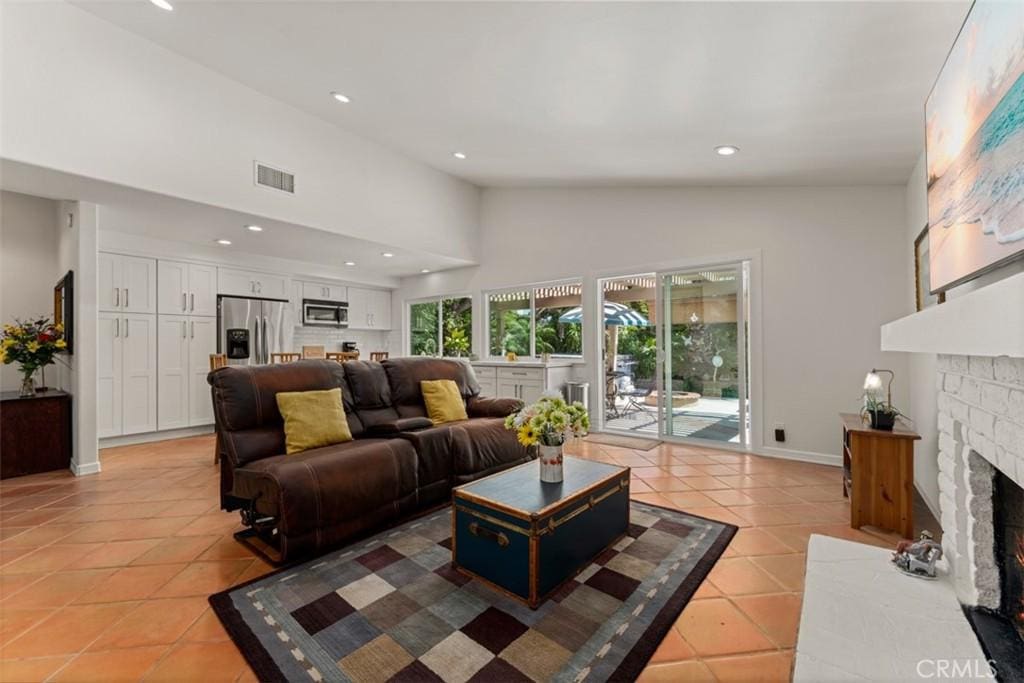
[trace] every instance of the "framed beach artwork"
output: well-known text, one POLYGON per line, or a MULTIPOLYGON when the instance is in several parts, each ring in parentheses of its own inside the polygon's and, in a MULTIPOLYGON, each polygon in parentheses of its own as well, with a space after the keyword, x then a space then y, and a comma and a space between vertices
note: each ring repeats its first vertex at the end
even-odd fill
POLYGON ((930 265, 930 291, 937 294, 1024 255, 1024 2, 1017 0, 975 0, 926 103, 926 154, 930 265))
POLYGON ((914 261, 916 310, 920 311, 930 306, 945 302, 945 292, 930 293, 929 231, 927 224, 919 234, 914 243, 914 261))

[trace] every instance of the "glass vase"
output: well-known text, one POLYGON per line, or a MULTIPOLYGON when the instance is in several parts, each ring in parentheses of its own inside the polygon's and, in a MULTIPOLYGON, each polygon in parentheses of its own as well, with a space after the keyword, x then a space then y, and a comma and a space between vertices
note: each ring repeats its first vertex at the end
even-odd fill
POLYGON ((30 397, 35 395, 35 389, 34 372, 24 372, 22 378, 20 393, 20 397, 30 397))
POLYGON ((563 480, 563 449, 562 445, 554 446, 539 445, 540 477, 541 481, 547 483, 561 483, 563 480))

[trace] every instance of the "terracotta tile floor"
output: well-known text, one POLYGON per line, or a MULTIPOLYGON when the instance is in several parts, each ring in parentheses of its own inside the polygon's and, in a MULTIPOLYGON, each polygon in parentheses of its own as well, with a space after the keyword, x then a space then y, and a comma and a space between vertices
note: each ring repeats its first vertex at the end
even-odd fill
MULTIPOLYGON (((230 536, 239 528, 237 514, 218 510, 218 474, 212 462, 213 438, 206 436, 103 450, 103 473, 78 479, 64 472, 0 481, 0 681, 253 680, 252 674, 206 602, 206 596, 273 570, 230 536)), ((729 680, 788 680, 803 589, 804 554, 809 534, 820 533, 888 547, 894 542, 891 536, 850 530, 838 469, 707 449, 663 444, 644 452, 581 441, 574 449, 579 456, 632 466, 635 498, 740 525, 736 538, 660 646, 642 681, 729 680)))

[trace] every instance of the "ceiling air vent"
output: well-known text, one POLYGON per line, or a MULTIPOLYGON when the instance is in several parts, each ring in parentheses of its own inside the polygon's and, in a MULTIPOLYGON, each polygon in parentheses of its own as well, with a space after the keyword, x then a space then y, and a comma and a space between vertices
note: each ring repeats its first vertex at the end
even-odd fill
POLYGON ((278 169, 269 166, 257 161, 255 163, 255 183, 259 186, 294 194, 295 190, 294 183, 294 174, 278 169))

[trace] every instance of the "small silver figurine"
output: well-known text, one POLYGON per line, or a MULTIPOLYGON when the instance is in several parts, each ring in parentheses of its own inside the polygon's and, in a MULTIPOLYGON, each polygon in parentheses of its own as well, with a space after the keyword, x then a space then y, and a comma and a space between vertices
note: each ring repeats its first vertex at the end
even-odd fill
POLYGON ((942 557, 943 551, 941 545, 935 541, 930 531, 923 530, 917 542, 905 540, 899 542, 891 560, 894 565, 903 573, 917 578, 936 579, 936 562, 942 557))

